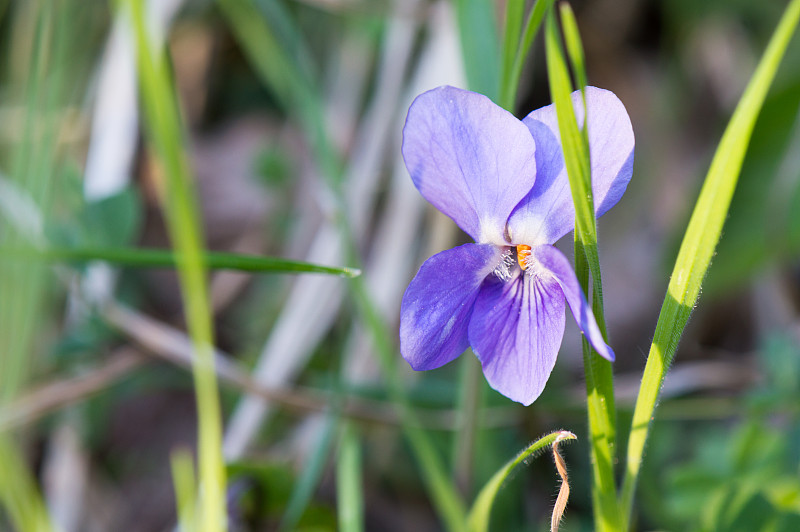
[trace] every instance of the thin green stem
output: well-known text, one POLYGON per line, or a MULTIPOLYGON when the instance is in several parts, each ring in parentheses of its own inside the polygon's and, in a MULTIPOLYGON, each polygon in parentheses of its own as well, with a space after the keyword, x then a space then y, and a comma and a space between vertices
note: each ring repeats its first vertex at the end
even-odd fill
POLYGON ((630 527, 635 490, 645 445, 659 392, 685 326, 699 296, 700 288, 717 245, 757 117, 784 54, 800 19, 800 0, 793 0, 787 7, 752 78, 749 83, 724 133, 711 164, 680 248, 657 324, 634 411, 628 445, 626 466, 620 499, 625 531, 630 527))

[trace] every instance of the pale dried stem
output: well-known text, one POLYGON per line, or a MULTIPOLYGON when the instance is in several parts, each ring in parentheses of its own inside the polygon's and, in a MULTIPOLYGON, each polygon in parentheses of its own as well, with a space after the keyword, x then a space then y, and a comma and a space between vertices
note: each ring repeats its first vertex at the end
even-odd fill
POLYGON ((558 446, 559 442, 567 438, 566 434, 558 436, 552 445, 553 456, 556 467, 561 479, 561 486, 556 500, 551 519, 551 532, 558 532, 560 522, 565 511, 570 491, 566 466, 565 462, 558 450, 558 446))

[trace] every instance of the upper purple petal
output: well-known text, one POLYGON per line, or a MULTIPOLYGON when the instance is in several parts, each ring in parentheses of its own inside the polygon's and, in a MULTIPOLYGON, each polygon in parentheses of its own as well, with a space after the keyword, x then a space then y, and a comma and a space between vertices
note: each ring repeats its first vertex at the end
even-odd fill
POLYGON ((427 370, 439 367, 458 357, 469 345, 467 331, 475 300, 481 285, 500 260, 502 250, 493 245, 481 244, 467 244, 436 254, 425 262, 406 290, 401 304, 400 335, 402 355, 415 370, 427 370))
POLYGON ((490 385, 499 392, 513 400, 529 405, 539 396, 554 366, 563 336, 565 322, 563 293, 559 285, 551 275, 540 276, 524 274, 518 268, 513 279, 504 283, 495 276, 486 280, 477 298, 469 328, 470 342, 483 367, 483 371, 490 385))
MULTIPOLYGON (((512 243, 532 245, 554 243, 574 228, 575 213, 561 147, 555 105, 551 105, 532 112, 523 120, 536 142, 537 156, 536 181, 530 192, 512 213, 508 223, 508 230, 512 243)), ((594 87, 586 87, 586 95, 593 198, 597 217, 601 216, 617 203, 625 191, 632 174, 635 141, 630 119, 622 103, 612 92, 594 87)), ((575 91, 571 96, 579 125, 583 126, 584 112, 580 91, 575 91)))
POLYGON ((611 361, 615 360, 615 355, 613 351, 606 343, 599 329, 592 311, 580 287, 575 274, 568 259, 555 247, 547 245, 532 247, 531 254, 532 264, 539 266, 550 272, 558 283, 563 293, 575 319, 579 327, 595 350, 602 356, 611 361))
POLYGON ((526 126, 512 115, 483 95, 451 87, 445 86, 424 93, 417 97, 410 107, 403 132, 402 152, 406 165, 415 185, 423 196, 439 210, 450 217, 477 242, 504 245, 506 223, 513 209, 530 192, 536 178, 535 143, 526 126))

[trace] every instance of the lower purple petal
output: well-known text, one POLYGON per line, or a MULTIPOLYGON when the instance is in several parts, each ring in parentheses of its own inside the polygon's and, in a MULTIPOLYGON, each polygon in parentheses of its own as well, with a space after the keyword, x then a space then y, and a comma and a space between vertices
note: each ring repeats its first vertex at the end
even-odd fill
POLYGON ((561 288, 574 317, 579 327, 589 342, 599 354, 610 361, 614 361, 615 355, 613 351, 606 343, 599 329, 591 309, 578 283, 576 276, 568 259, 555 247, 547 245, 533 247, 531 251, 533 261, 551 272, 561 288))
POLYGON ((565 320, 564 313, 564 297, 560 286, 552 276, 528 275, 517 270, 515 277, 506 283, 496 278, 487 279, 478 295, 469 327, 470 344, 481 362, 486 379, 494 389, 513 400, 529 406, 540 394, 554 366, 563 336, 565 320))
POLYGON ((409 285, 402 300, 400 326, 401 353, 414 370, 427 370, 439 367, 458 357, 469 345, 467 331, 474 304, 481 285, 500 260, 502 250, 494 245, 480 244, 466 244, 437 254, 427 260, 409 285))

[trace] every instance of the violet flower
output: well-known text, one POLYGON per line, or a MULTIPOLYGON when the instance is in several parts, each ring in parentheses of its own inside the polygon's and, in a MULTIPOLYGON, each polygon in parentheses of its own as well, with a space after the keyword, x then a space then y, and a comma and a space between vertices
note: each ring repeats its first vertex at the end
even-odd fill
MULTIPOLYGON (((603 358, 614 361, 614 351, 605 343, 567 257, 551 245, 574 229, 575 214, 562 152, 554 105, 535 110, 521 121, 480 94, 451 87, 440 87, 418 96, 409 109, 403 133, 402 154, 415 186, 431 204, 455 221, 475 242, 444 251, 426 260, 404 294, 401 309, 400 335, 402 355, 415 370, 430 370, 451 362, 471 345, 490 385, 504 395, 527 406, 539 396, 554 366, 565 328, 565 300, 585 337, 603 358)), ((605 213, 621 198, 632 175, 634 139, 629 118, 620 100, 611 92, 589 86, 586 90, 593 194, 597 217, 605 213)), ((571 96, 580 125, 584 114, 579 91, 571 96)))

